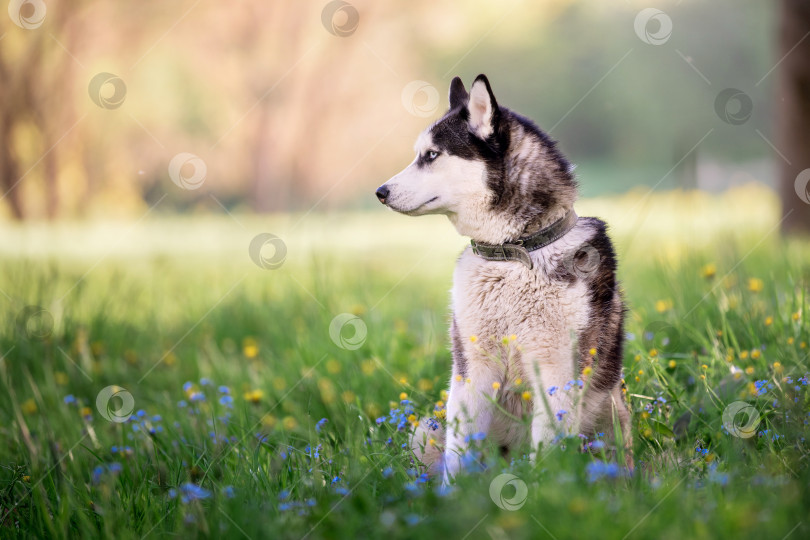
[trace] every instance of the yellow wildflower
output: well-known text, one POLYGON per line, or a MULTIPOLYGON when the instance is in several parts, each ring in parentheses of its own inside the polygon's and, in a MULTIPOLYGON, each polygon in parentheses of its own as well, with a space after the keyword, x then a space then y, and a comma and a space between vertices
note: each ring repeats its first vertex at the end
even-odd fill
POLYGON ((750 375, 754 373, 754 369, 752 366, 748 366, 747 368, 746 366, 745 372, 746 374, 750 375))
POLYGON ((297 425, 297 421, 291 416, 287 416, 283 418, 282 423, 284 429, 287 430, 291 430, 295 429, 297 425))
POLYGON ((33 399, 29 399, 24 402, 21 405, 22 412, 26 414, 35 414, 38 409, 36 403, 33 399))
POLYGON ((713 278, 716 274, 717 269, 715 263, 709 263, 702 267, 701 271, 701 275, 705 278, 709 279, 713 278))
POLYGON ((748 290, 752 292, 759 293, 764 289, 764 283, 762 279, 756 278, 749 278, 748 283, 748 290))
POLYGON ((498 390, 500 389, 501 385, 499 382, 493 382, 492 385, 493 390, 497 391, 498 390))
POLYGON ((589 351, 590 356, 595 356, 597 353, 597 349, 595 348, 590 348, 589 351))
POLYGON ((773 322, 773 317, 769 316, 765 318, 765 326, 770 326, 773 322))
POLYGON ((54 375, 55 381, 57 385, 64 386, 68 384, 69 380, 67 375, 63 372, 56 372, 54 375))
POLYGON ((354 402, 356 398, 356 397, 355 393, 349 390, 347 390, 343 392, 342 391, 341 398, 344 402, 345 403, 350 404, 354 402))
POLYGON ((529 401, 532 397, 532 396, 531 392, 527 391, 524 391, 521 395, 521 396, 524 401, 529 401))
POLYGON ((259 351, 258 344, 255 339, 251 337, 248 337, 243 340, 243 353, 246 358, 254 358, 258 356, 259 351))
POLYGON ((673 305, 673 301, 668 299, 669 300, 658 300, 655 304, 655 308, 658 313, 663 313, 672 309, 673 305))
POLYGON ((361 371, 366 375, 371 375, 376 369, 376 363, 373 359, 369 359, 362 362, 361 367, 361 371))
POLYGON ((477 340, 478 339, 477 336, 473 335, 471 335, 470 338, 469 338, 472 343, 475 343, 477 340))
POLYGON ((401 401, 408 399, 408 397, 407 393, 403 392, 399 395, 400 402, 401 401))
POLYGON ((673 369, 675 368, 677 364, 675 360, 670 360, 668 364, 669 368, 673 369))
POLYGON ((341 370, 341 364, 335 359, 331 359, 327 361, 326 366, 327 371, 331 374, 338 374, 341 370))
POLYGON ((761 357, 761 350, 759 349, 753 349, 751 352, 751 358, 753 359, 757 359, 761 357))
POLYGON ((244 399, 252 403, 259 403, 264 395, 263 390, 258 389, 248 391, 244 395, 244 399))
POLYGON ((800 313, 798 312, 796 312, 792 314, 792 320, 794 321, 798 321, 800 318, 800 313))

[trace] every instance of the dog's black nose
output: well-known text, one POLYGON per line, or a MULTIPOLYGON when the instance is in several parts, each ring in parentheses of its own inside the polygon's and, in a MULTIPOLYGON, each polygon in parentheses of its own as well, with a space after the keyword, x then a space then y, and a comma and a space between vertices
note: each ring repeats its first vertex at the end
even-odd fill
POLYGON ((384 185, 383 185, 376 190, 376 195, 380 202, 384 204, 389 194, 389 189, 384 185))

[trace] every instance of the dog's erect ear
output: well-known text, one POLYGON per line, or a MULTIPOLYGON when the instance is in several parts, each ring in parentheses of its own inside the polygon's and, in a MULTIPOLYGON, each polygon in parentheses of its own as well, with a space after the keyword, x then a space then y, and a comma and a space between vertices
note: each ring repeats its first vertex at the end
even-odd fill
POLYGON ((469 124, 472 131, 481 138, 485 139, 491 135, 495 130, 498 114, 498 106, 486 76, 481 73, 475 80, 471 88, 468 106, 469 112, 469 124))
POLYGON ((465 106, 469 100, 469 96, 460 77, 455 77, 451 83, 449 93, 449 99, 450 109, 454 109, 460 106, 465 106))

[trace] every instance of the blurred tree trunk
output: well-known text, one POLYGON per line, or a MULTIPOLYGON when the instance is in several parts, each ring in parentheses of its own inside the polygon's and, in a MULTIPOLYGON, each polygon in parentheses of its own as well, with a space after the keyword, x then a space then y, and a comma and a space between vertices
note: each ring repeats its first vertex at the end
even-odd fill
POLYGON ((779 146, 789 163, 782 159, 779 186, 783 214, 782 232, 795 232, 810 233, 810 206, 799 197, 796 190, 796 177, 804 170, 810 168, 810 35, 810 3, 806 0, 782 0, 779 36, 779 57, 784 59, 779 68, 778 91, 777 89, 779 146))
POLYGON ((12 145, 12 122, 8 115, 4 114, 0 118, 0 192, 0 196, 9 207, 13 218, 17 220, 22 220, 24 216, 23 209, 20 198, 20 192, 15 184, 19 181, 19 169, 12 145))

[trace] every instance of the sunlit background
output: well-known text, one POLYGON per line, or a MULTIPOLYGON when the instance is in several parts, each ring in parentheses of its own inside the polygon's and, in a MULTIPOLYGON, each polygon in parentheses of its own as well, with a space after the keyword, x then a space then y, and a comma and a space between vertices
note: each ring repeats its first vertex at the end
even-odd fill
POLYGON ((665 18, 636 21, 647 2, 551 1, 465 2, 464 7, 436 1, 327 3, 245 1, 235 5, 207 0, 114 2, 53 0, 40 22, 32 2, 21 7, 30 28, 21 28, 6 16, 0 23, 0 109, 0 155, 3 221, 131 219, 150 215, 295 212, 377 208, 372 190, 410 161, 415 135, 444 112, 450 78, 458 74, 469 84, 478 73, 488 74, 499 102, 533 118, 558 141, 577 168, 584 197, 644 190, 698 189, 715 192, 751 183, 775 186, 779 157, 773 92, 777 81, 777 5, 758 1, 668 2, 665 18), (193 154, 179 160, 181 174, 195 182, 186 190, 172 182, 169 165, 177 154, 193 154), (743 101, 730 96, 718 111, 717 97, 726 88, 739 89, 743 101))

